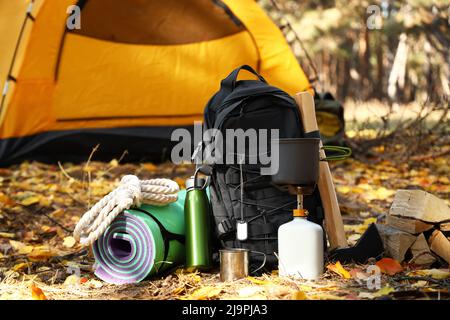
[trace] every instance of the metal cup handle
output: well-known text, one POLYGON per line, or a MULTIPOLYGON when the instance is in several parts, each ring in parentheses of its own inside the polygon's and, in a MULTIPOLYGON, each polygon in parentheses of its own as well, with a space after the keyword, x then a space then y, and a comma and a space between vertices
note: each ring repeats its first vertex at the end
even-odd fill
POLYGON ((257 251, 251 250, 249 250, 250 252, 263 255, 264 256, 264 260, 262 264, 256 269, 250 272, 253 274, 260 270, 265 266, 267 259, 267 255, 265 253, 257 251))

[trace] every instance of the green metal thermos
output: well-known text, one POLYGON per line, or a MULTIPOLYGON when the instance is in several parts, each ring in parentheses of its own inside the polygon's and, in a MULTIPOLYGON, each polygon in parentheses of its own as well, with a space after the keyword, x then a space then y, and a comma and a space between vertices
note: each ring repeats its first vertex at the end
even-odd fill
POLYGON ((186 188, 187 192, 186 196, 184 209, 186 230, 186 266, 188 270, 208 270, 212 265, 212 257, 210 233, 210 205, 206 190, 206 180, 197 176, 200 168, 196 170, 195 175, 186 181, 186 188))

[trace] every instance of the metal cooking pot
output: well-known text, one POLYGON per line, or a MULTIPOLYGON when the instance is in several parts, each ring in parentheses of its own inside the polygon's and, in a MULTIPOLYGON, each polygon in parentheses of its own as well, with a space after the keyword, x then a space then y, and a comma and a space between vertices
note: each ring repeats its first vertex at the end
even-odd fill
POLYGON ((279 139, 279 172, 272 176, 272 182, 278 185, 290 185, 308 187, 314 188, 317 183, 319 175, 319 163, 320 139, 316 138, 288 138, 284 139, 279 139))

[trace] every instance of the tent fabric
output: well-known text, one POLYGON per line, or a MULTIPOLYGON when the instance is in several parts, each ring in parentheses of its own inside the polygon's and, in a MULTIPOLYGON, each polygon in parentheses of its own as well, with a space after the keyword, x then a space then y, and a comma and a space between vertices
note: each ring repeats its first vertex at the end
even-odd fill
MULTIPOLYGON (((136 136, 134 128, 147 128, 147 142, 170 140, 169 128, 192 126, 194 120, 202 120, 203 109, 208 100, 218 89, 221 80, 238 65, 247 64, 255 68, 272 84, 292 94, 310 88, 310 84, 279 29, 253 0, 167 0, 163 2, 152 0, 16 0, 0 2, 0 88, 4 89, 0 108, 0 163, 4 164, 28 158, 35 159, 39 151, 53 161, 65 159, 52 157, 48 145, 61 146, 64 140, 79 141, 79 147, 75 143, 70 153, 84 153, 86 143, 96 145, 95 138, 102 141, 118 132, 124 137, 124 145, 110 144, 103 150, 112 154, 119 153, 129 146, 136 136), (68 6, 83 4, 81 14, 81 30, 67 30, 68 6), (156 131, 164 135, 157 137, 156 131)), ((151 150, 134 150, 138 154, 161 153, 161 142, 151 150)))

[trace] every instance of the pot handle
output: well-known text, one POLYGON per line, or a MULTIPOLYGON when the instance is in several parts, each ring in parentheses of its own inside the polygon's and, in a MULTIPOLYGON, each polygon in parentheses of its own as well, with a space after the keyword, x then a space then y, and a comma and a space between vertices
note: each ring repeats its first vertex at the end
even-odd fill
POLYGON ((351 148, 346 147, 334 146, 323 146, 320 148, 326 151, 328 150, 331 151, 340 152, 341 154, 336 155, 323 158, 321 161, 333 161, 344 160, 350 157, 352 153, 352 152, 351 148))

